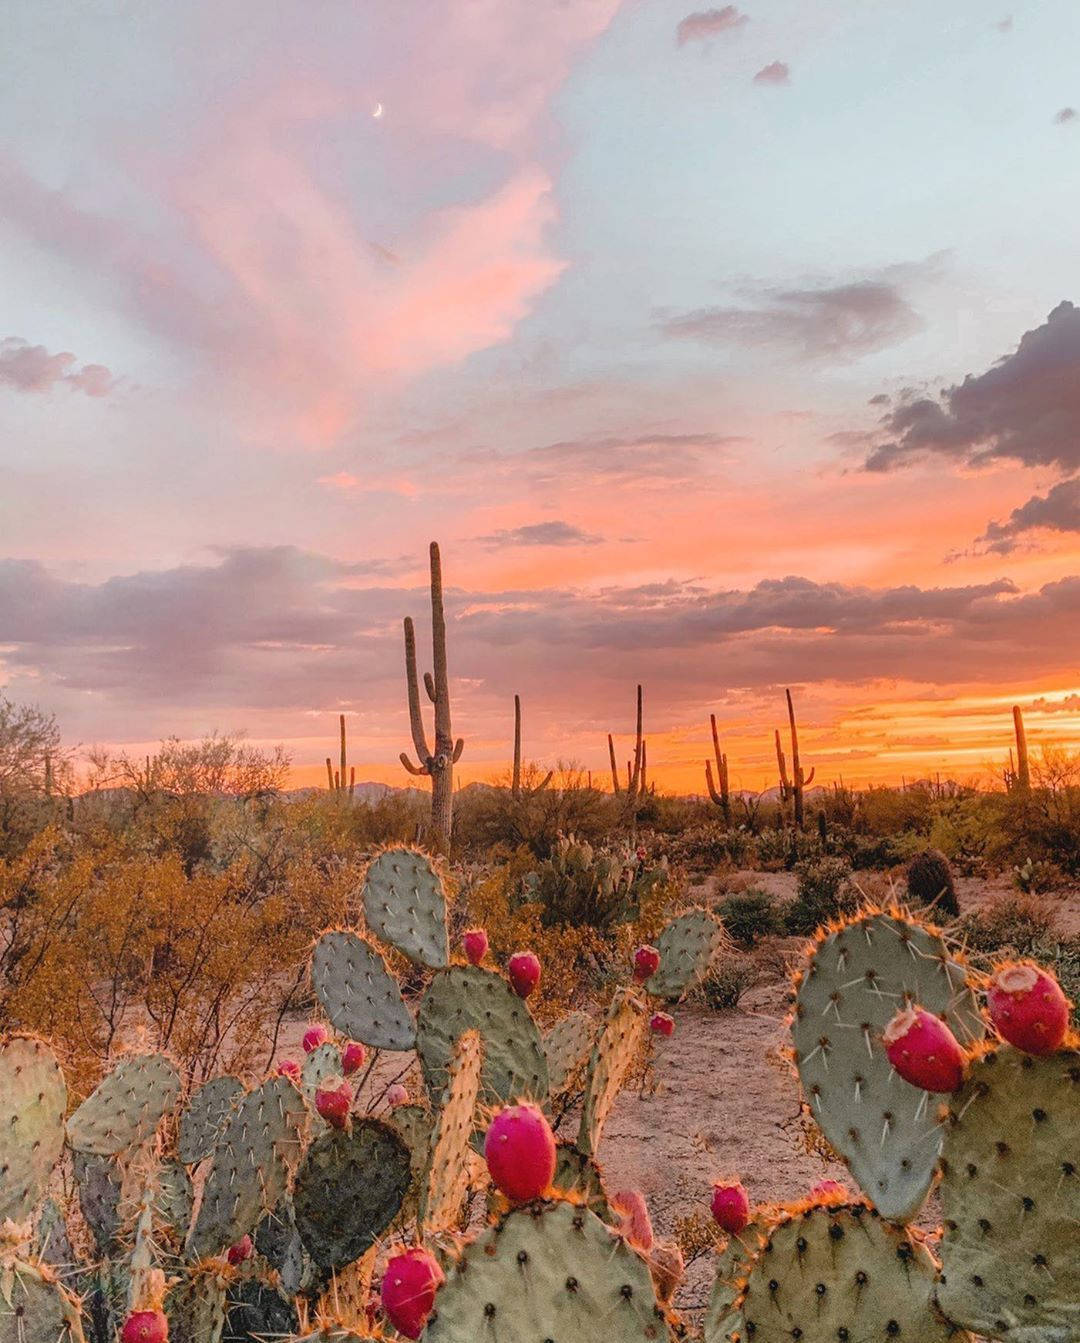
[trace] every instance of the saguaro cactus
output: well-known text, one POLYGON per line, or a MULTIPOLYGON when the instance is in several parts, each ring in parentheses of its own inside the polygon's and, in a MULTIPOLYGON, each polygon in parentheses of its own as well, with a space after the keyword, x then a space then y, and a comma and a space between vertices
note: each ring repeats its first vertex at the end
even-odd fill
POLYGON ((778 729, 775 733, 775 745, 780 776, 781 802, 786 803, 789 798, 793 799, 794 826, 801 829, 804 821, 804 791, 813 781, 816 771, 813 767, 808 776, 804 774, 800 761, 799 746, 796 721, 791 692, 788 688, 786 694, 791 739, 792 771, 790 780, 787 773, 787 764, 778 729))
POLYGON ((1012 711, 1013 715, 1017 754, 1015 782, 1017 787, 1022 791, 1028 791, 1030 787, 1030 772, 1026 732, 1021 708, 1017 704, 1012 711))
POLYGON ((435 743, 433 752, 428 745, 421 711, 417 670, 414 626, 411 617, 404 618, 404 635, 408 699, 413 742, 420 764, 415 766, 404 751, 400 756, 403 766, 413 776, 428 775, 432 781, 431 836, 434 846, 444 852, 449 849, 452 825, 453 767, 461 755, 465 741, 459 737, 456 742, 452 735, 440 551, 436 541, 430 544, 430 580, 432 615, 433 673, 425 673, 424 683, 427 694, 434 706, 435 743))
MULTIPOLYGON (((522 755, 521 742, 521 703, 519 694, 514 694, 514 700, 515 722, 514 727, 514 746, 512 784, 512 797, 517 800, 522 795, 521 774, 522 755)), ((537 785, 526 790, 528 795, 542 792, 548 785, 553 777, 553 771, 549 770, 544 779, 537 785)))
MULTIPOLYGON (((637 698, 635 752, 632 764, 628 763, 626 790, 628 800, 634 800, 645 794, 645 783, 646 749, 642 734, 643 722, 643 693, 640 683, 637 687, 637 698)), ((623 789, 619 780, 613 736, 609 733, 608 740, 613 788, 613 792, 617 795, 622 793, 623 789)))
POLYGON ((730 824, 731 818, 728 756, 721 751, 715 714, 710 714, 710 721, 716 769, 716 780, 713 776, 712 763, 706 759, 705 768, 708 791, 712 801, 722 809, 725 823, 730 824))
POLYGON ((332 791, 353 793, 355 786, 355 765, 350 769, 347 765, 346 732, 346 717, 342 713, 339 717, 340 745, 340 767, 338 771, 333 771, 331 757, 327 757, 326 762, 328 781, 328 788, 332 791), (347 770, 348 772, 348 783, 346 784, 347 770))

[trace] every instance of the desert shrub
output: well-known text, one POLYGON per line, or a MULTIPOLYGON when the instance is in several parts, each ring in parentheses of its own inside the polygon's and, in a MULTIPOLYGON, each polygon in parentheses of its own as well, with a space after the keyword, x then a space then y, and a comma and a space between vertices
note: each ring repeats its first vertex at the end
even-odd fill
POLYGON ((731 937, 742 946, 750 947, 762 937, 782 932, 784 927, 783 917, 769 893, 759 890, 752 889, 739 893, 728 894, 715 908, 722 919, 731 937))
POLYGON ((785 912, 785 926, 790 934, 809 936, 820 926, 831 920, 850 913, 859 905, 859 895, 851 880, 851 869, 846 860, 835 857, 826 857, 797 864, 795 869, 798 883, 796 897, 785 912))
POLYGON ((907 890, 909 899, 917 904, 929 906, 949 916, 957 916, 959 909, 951 866, 945 855, 936 849, 928 848, 915 856, 909 864, 907 874, 907 890))
POLYGON ((1039 894, 1057 890, 1064 882, 1064 875, 1056 864, 1047 860, 1032 860, 1029 856, 1024 863, 1013 868, 1013 879, 1017 889, 1026 894, 1039 894))
POLYGON ((454 840, 456 850, 479 855, 498 845, 512 851, 524 844, 538 858, 545 859, 552 855, 562 837, 571 833, 583 841, 599 844, 625 824, 618 799, 590 785, 584 772, 577 765, 559 762, 548 785, 540 787, 545 776, 534 766, 525 767, 522 794, 515 799, 509 786, 472 785, 455 795, 454 840))
POLYGON ((735 1011, 743 995, 759 981, 759 969, 751 957, 736 954, 724 956, 718 959, 702 983, 701 992, 706 1004, 714 1011, 735 1011))
POLYGON ((778 871, 788 866, 792 851, 792 841, 789 831, 778 828, 770 828, 761 831, 756 840, 756 850, 758 865, 763 871, 778 871))
POLYGON ((673 862, 678 862, 695 869, 707 869, 726 863, 740 868, 754 859, 755 849, 753 836, 743 827, 728 827, 720 820, 711 820, 695 825, 674 837, 667 846, 667 852, 673 862))
POLYGON ((962 918, 957 926, 957 934, 974 953, 995 954, 1008 950, 1020 956, 1032 956, 1035 947, 1053 940, 1056 927, 1056 914, 1052 907, 1032 896, 1023 894, 1009 894, 998 897, 983 908, 962 918))
POLYGON ((539 906, 541 921, 547 927, 567 925, 591 927, 606 931, 622 924, 632 923, 639 917, 642 901, 658 888, 669 885, 670 879, 666 862, 651 867, 642 856, 643 850, 636 851, 628 846, 601 848, 567 837, 559 841, 551 857, 526 874, 522 883, 522 901, 539 906))

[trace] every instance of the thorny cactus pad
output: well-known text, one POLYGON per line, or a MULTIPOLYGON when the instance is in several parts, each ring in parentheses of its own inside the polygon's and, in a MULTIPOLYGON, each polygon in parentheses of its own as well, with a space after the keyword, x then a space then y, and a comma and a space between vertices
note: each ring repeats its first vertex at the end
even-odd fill
POLYGON ((149 1054, 124 1058, 105 1078, 68 1120, 68 1140, 73 1149, 102 1156, 116 1155, 145 1140, 154 1132, 163 1115, 175 1105, 181 1090, 180 1077, 174 1065, 163 1055, 149 1054))
POLYGON ((757 1343, 830 1343, 896 1339, 903 1343, 946 1343, 956 1332, 933 1305, 935 1262, 923 1243, 904 1228, 887 1222, 868 1206, 831 1204, 783 1215, 754 1260, 741 1294, 734 1305, 745 1321, 740 1336, 757 1343))
POLYGON ((193 1165, 211 1155, 233 1107, 244 1090, 240 1080, 230 1076, 223 1076, 209 1081, 195 1091, 181 1117, 177 1149, 180 1160, 188 1165, 193 1165))
POLYGON ((844 1158, 857 1181, 885 1217, 900 1221, 911 1220, 924 1202, 934 1175, 942 1137, 936 1119, 937 1102, 893 1072, 881 1035, 898 1010, 914 1002, 943 1017, 962 1046, 982 1037, 984 1026, 963 965, 953 958, 936 931, 891 913, 879 912, 862 915, 826 935, 815 945, 797 990, 792 1032, 799 1077, 812 1115, 835 1150, 844 1158))
POLYGON ((341 1079, 343 1074, 341 1055, 337 1046, 329 1041, 318 1046, 305 1056, 301 1074, 301 1089, 307 1102, 314 1108, 316 1093, 323 1088, 328 1080, 341 1079))
POLYGON ((252 1231, 263 1212, 276 1206, 287 1187, 290 1170, 297 1157, 306 1116, 303 1100, 290 1081, 276 1076, 246 1095, 234 1109, 213 1155, 196 1223, 190 1238, 190 1252, 197 1257, 216 1254, 252 1231))
POLYGON ((945 1225, 938 1302, 950 1318, 983 1336, 1017 1343, 1068 1343, 1080 1337, 1080 1050, 1068 1048, 1036 1059, 1006 1046, 989 1052, 971 1067, 964 1089, 949 1100, 942 1160, 942 1195, 945 1225))
POLYGON ((417 1046, 426 1085, 433 1099, 439 1096, 446 1084, 447 1069, 458 1039, 467 1030, 477 1030, 482 1038, 483 1056, 481 1099, 490 1104, 506 1103, 523 1098, 543 1100, 548 1090, 548 1069, 539 1031, 525 1002, 516 996, 501 975, 478 967, 453 967, 436 974, 420 1006, 417 1025, 417 1046))
POLYGON ((312 1142, 296 1175, 294 1198, 295 1225, 308 1254, 320 1268, 340 1270, 364 1253, 391 1223, 401 1207, 410 1180, 410 1156, 406 1144, 390 1126, 372 1118, 355 1122, 350 1132, 328 1132, 312 1142))
POLYGON ((708 911, 697 908, 675 918, 663 930, 656 945, 661 957, 659 967, 644 984, 648 992, 664 999, 675 1000, 683 996, 707 975, 716 956, 727 945, 727 937, 722 924, 708 911))
POLYGON ((376 1048, 404 1051, 414 1047, 415 1033, 412 1019, 402 999, 398 984, 389 973, 379 952, 354 932, 336 930, 324 933, 315 946, 311 964, 312 986, 331 1023, 340 1034, 376 1048))
POLYGON ((37 1265, 12 1258, 0 1259, 0 1343, 84 1343, 78 1304, 56 1280, 54 1272, 44 1265, 37 1265))
POLYGON ((157 1219, 171 1229, 178 1242, 182 1243, 189 1229, 193 1210, 194 1196, 192 1181, 183 1163, 173 1160, 164 1160, 157 1169, 154 1185, 154 1212, 157 1219))
POLYGON ((73 1167, 78 1193, 80 1209, 92 1236, 99 1256, 109 1256, 121 1227, 118 1208, 121 1193, 122 1173, 114 1158, 76 1152, 73 1155, 73 1167))
POLYGON ((743 1314, 736 1304, 753 1263, 753 1258, 764 1241, 765 1229, 761 1223, 752 1220, 738 1238, 732 1236, 716 1257, 715 1266, 716 1270, 704 1325, 704 1343, 728 1343, 730 1335, 738 1331, 741 1339, 744 1326, 743 1314))
POLYGON ((600 1169, 595 1160, 570 1143, 559 1143, 556 1147, 556 1168, 552 1183, 552 1190, 571 1196, 573 1200, 582 1202, 604 1222, 612 1226, 618 1219, 608 1203, 600 1169))
POLYGON ((544 1036, 543 1046, 548 1065, 550 1093, 556 1095, 567 1089, 577 1078, 590 1054, 594 1029, 592 1019, 584 1011, 574 1011, 559 1020, 544 1036))
POLYGON ((14 1036, 0 1044, 0 1223, 7 1219, 19 1223, 29 1218, 41 1197, 52 1170, 60 1156, 64 1140, 64 1117, 67 1101, 67 1085, 53 1052, 42 1042, 32 1037, 14 1036))
POLYGON ((512 1212, 470 1244, 438 1293, 424 1336, 425 1343, 520 1343, 524 1340, 555 1340, 576 1343, 653 1343, 671 1337, 645 1260, 585 1208, 564 1201, 523 1207, 512 1212))
POLYGON ((166 1312, 169 1318, 169 1335, 171 1343, 220 1343, 225 1325, 226 1307, 226 1281, 214 1267, 199 1269, 181 1278, 166 1298, 166 1312))
POLYGON ((369 865, 363 891, 363 905, 368 928, 379 937, 393 945, 415 963, 437 969, 445 967, 450 961, 443 882, 424 853, 408 848, 396 847, 385 850, 369 865))
POLYGON ((647 1019, 645 1007, 632 992, 623 990, 613 1001, 606 1020, 593 1048, 589 1063, 584 1102, 577 1146, 586 1154, 595 1154, 604 1125, 647 1031, 647 1019))
POLYGON ((448 1080, 438 1107, 431 1135, 429 1155, 421 1189, 419 1219, 426 1232, 446 1230, 455 1225, 467 1189, 472 1136, 482 1068, 482 1049, 479 1034, 469 1031, 459 1041, 448 1071, 448 1080))

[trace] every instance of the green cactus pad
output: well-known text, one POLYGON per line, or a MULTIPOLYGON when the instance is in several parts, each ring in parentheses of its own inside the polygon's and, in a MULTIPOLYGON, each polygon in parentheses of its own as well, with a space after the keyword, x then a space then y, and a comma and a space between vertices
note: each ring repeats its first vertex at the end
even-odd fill
POLYGON ((416 1043, 427 1088, 434 1101, 446 1086, 448 1066, 458 1039, 468 1030, 477 1030, 481 1035, 484 1058, 481 1079, 481 1100, 489 1104, 509 1103, 526 1098, 542 1101, 548 1092, 548 1071, 540 1033, 526 1005, 498 973, 469 965, 440 971, 434 977, 422 1001, 418 1015, 416 1043))
POLYGON ((667 1000, 678 1000, 706 976, 717 954, 724 948, 728 941, 723 925, 714 915, 704 909, 694 909, 673 919, 662 931, 656 945, 660 955, 660 965, 644 986, 649 993, 667 1000))
POLYGON ((923 1243, 904 1228, 888 1222, 864 1204, 818 1206, 807 1211, 783 1216, 754 1260, 742 1292, 733 1308, 743 1313, 745 1336, 755 1343, 836 1343, 837 1338, 854 1342, 898 1339, 902 1343, 945 1343, 955 1332, 932 1304, 936 1264, 923 1243))
POLYGON ((243 1098, 233 1110, 213 1155, 196 1221, 189 1240, 189 1252, 196 1258, 217 1254, 252 1231, 263 1212, 277 1205, 287 1187, 290 1171, 298 1156, 307 1113, 300 1093, 288 1079, 274 1076, 243 1098))
POLYGON ((551 1339, 569 1343, 651 1343, 671 1337, 645 1261, 587 1208, 561 1201, 515 1209, 471 1244, 436 1295, 435 1309, 423 1336, 426 1343, 519 1343, 551 1339))
POLYGON ((797 992, 792 1034, 799 1076, 810 1113, 870 1199, 884 1216, 902 1222, 910 1220, 923 1204, 932 1182, 941 1145, 936 1099, 902 1080, 891 1068, 881 1037, 891 1018, 912 1001, 944 1017, 962 1046, 981 1038, 984 1026, 963 965, 952 959, 939 934, 915 922, 884 912, 865 914, 823 937, 814 947, 797 992))
POLYGON ((73 1155, 73 1168, 78 1191, 80 1210, 93 1238, 98 1253, 103 1257, 110 1255, 120 1228, 118 1208, 122 1182, 122 1173, 115 1159, 75 1151, 73 1155))
POLYGON ((157 1171, 154 1204, 154 1212, 157 1219, 170 1229, 179 1243, 183 1243, 190 1228, 194 1201, 194 1192, 191 1178, 184 1163, 173 1160, 164 1160, 157 1171))
POLYGON ((7 1218, 19 1224, 29 1218, 40 1199, 53 1168, 63 1150, 67 1090, 63 1074, 52 1051, 42 1042, 30 1036, 12 1036, 0 1044, 0 1224, 7 1218))
POLYGON ((941 1166, 944 1230, 938 1303, 951 1319, 979 1334, 1016 1343, 1071 1343, 1080 1337, 1080 1050, 1071 1047, 1038 1059, 1005 1047, 988 1053, 971 1067, 964 1089, 950 1098, 941 1166))
POLYGON ((35 1250, 40 1259, 55 1271, 58 1278, 66 1284, 78 1274, 78 1262, 70 1240, 63 1208, 53 1198, 49 1197, 42 1202, 34 1235, 35 1250))
POLYGON ((68 1140, 73 1149, 101 1156, 116 1155, 147 1139, 154 1131, 163 1115, 175 1105, 181 1089, 180 1077, 174 1065, 162 1054, 149 1054, 124 1058, 104 1079, 67 1121, 68 1140))
POLYGON ((321 1268, 337 1271, 359 1258, 391 1223, 401 1206, 410 1181, 410 1155, 406 1144, 390 1126, 375 1119, 354 1122, 350 1131, 331 1131, 317 1138, 310 1146, 297 1173, 294 1192, 295 1226, 310 1257, 321 1268))
POLYGON ((606 1223, 612 1224, 615 1219, 608 1203, 600 1169, 595 1161, 570 1143, 558 1143, 556 1150, 556 1169, 552 1184, 554 1190, 571 1196, 576 1200, 583 1200, 586 1206, 606 1223))
POLYGON ((448 1081, 438 1107, 430 1141, 429 1154, 420 1194, 419 1219, 426 1234, 455 1227, 467 1191, 474 1117, 479 1092, 482 1064, 482 1049, 479 1033, 470 1030, 460 1039, 448 1070, 448 1081))
POLYGON ((308 1053, 302 1066, 301 1088, 305 1098, 310 1106, 314 1107, 316 1091, 324 1089, 327 1080, 343 1078, 342 1060, 339 1048, 331 1042, 326 1042, 308 1053))
POLYGON ((314 1270, 295 1228, 291 1199, 285 1195, 277 1206, 262 1217, 252 1233, 255 1249, 279 1275, 281 1290, 290 1298, 295 1296, 308 1284, 314 1270))
POLYGON ((614 998, 607 1017, 591 1053, 577 1145, 584 1154, 595 1155, 604 1126, 647 1030, 647 1016, 644 1004, 630 990, 623 990, 614 998))
POLYGON ((382 957, 370 944, 352 932, 337 930, 323 933, 312 954, 311 973, 313 988, 331 1023, 339 1034, 377 1048, 404 1051, 415 1047, 415 1026, 404 1003, 397 983, 389 973, 382 957))
POLYGON ((84 1343, 82 1327, 77 1301, 65 1290, 48 1267, 14 1259, 5 1259, 0 1265, 0 1343, 84 1343))
POLYGON ((221 1343, 249 1343, 253 1340, 282 1339, 293 1335, 298 1327, 297 1311, 293 1302, 284 1298, 279 1291, 256 1280, 246 1280, 232 1284, 228 1290, 225 1325, 221 1343))
POLYGON ((178 1141, 178 1156, 186 1165, 193 1165, 211 1155, 232 1109, 244 1090, 240 1081, 230 1075, 209 1080, 193 1094, 181 1118, 178 1141))
POLYGON ((589 1015, 581 1011, 573 1011, 556 1023, 544 1036, 543 1045, 548 1065, 550 1094, 555 1095, 569 1088, 578 1078, 589 1056, 593 1041, 594 1025, 589 1015))
POLYGON ((224 1277, 211 1268, 186 1275, 172 1288, 166 1299, 165 1308, 169 1321, 169 1338, 176 1343, 220 1343, 225 1325, 226 1311, 226 1286, 224 1277))
POLYGON ((744 1322, 741 1311, 736 1304, 754 1262, 755 1257, 767 1239, 769 1225, 764 1218, 753 1218, 738 1237, 731 1236, 715 1258, 715 1273, 704 1325, 704 1343, 727 1343, 732 1333, 743 1330, 744 1322))
POLYGON ((393 945, 415 963, 437 969, 447 966, 449 958, 445 897, 442 880, 424 853, 403 847, 385 849, 368 867, 363 892, 363 905, 368 928, 379 937, 393 945))

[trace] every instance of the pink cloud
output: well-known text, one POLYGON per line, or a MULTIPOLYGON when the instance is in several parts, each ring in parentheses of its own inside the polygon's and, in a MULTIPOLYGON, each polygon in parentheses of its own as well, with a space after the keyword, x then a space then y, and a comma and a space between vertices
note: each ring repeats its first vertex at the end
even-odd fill
POLYGON ((76 368, 76 356, 68 351, 50 354, 44 346, 31 344, 19 338, 11 337, 0 340, 0 384, 25 392, 48 392, 61 383, 95 398, 105 396, 114 387, 114 379, 108 368, 99 364, 84 365, 81 369, 76 368))
POLYGON ((705 41, 719 34, 743 26, 749 21, 748 16, 740 12, 735 5, 728 4, 722 7, 692 13, 683 18, 676 27, 676 40, 678 45, 682 46, 691 41, 705 41))
POLYGON ((766 65, 754 75, 753 82, 759 84, 783 85, 790 83, 790 69, 787 63, 779 60, 766 65))

